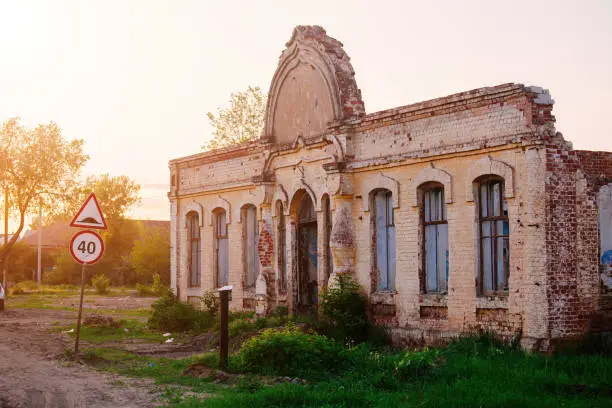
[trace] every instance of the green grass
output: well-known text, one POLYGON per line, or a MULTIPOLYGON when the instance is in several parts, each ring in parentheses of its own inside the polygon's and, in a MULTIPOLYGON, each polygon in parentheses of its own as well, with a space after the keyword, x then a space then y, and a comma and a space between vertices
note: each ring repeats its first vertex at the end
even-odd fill
MULTIPOLYGON (((27 292, 23 294, 9 296, 6 301, 6 308, 36 309, 78 311, 79 292, 55 290, 44 292, 27 292)), ((149 316, 150 312, 149 308, 126 309, 100 308, 92 308, 87 306, 93 303, 98 299, 106 298, 116 296, 125 296, 127 292, 115 292, 105 295, 96 295, 92 289, 85 292, 84 303, 84 314, 91 314, 106 315, 118 318, 134 318, 142 320, 146 320, 149 316)))
POLYGON ((62 300, 74 295, 73 293, 67 292, 57 292, 53 294, 34 294, 14 295, 9 297, 6 301, 6 307, 9 308, 43 309, 68 310, 76 310, 75 308, 68 306, 61 305, 62 300))
POLYGON ((157 384, 172 384, 191 387, 193 392, 206 392, 217 391, 219 387, 212 384, 210 379, 187 376, 182 374, 190 365, 202 361, 203 356, 195 356, 183 359, 174 359, 160 358, 145 356, 140 356, 122 350, 107 348, 89 348, 83 351, 84 360, 89 364, 102 370, 129 376, 138 377, 146 377, 155 379, 157 384))
MULTIPOLYGON (((138 340, 152 342, 160 342, 165 339, 160 332, 147 329, 145 324, 136 320, 119 320, 119 327, 89 327, 81 325, 80 338, 91 343, 100 344, 107 342, 113 342, 129 340, 138 340)), ((69 326, 65 326, 56 328, 57 331, 65 331, 76 328, 76 324, 69 326)), ((73 338, 76 334, 72 332, 70 334, 73 338)))
MULTIPOLYGON (((210 380, 183 376, 182 372, 192 363, 202 362, 211 367, 218 365, 217 355, 209 354, 178 360, 147 358, 120 351, 107 349, 90 349, 86 351, 91 363, 103 369, 127 375, 155 378, 158 384, 174 384, 191 387, 194 392, 214 393, 203 400, 197 398, 168 400, 170 406, 179 408, 198 407, 342 407, 539 407, 551 408, 570 407, 587 407, 592 408, 612 406, 612 357, 600 355, 570 355, 548 356, 529 353, 482 339, 463 339, 440 351, 443 363, 426 373, 410 377, 400 377, 393 367, 402 359, 403 352, 374 352, 363 346, 347 350, 349 363, 343 371, 304 385, 284 383, 265 387, 252 380, 245 386, 230 387, 211 384, 210 380)), ((229 366, 239 370, 239 363, 233 355, 229 366)))

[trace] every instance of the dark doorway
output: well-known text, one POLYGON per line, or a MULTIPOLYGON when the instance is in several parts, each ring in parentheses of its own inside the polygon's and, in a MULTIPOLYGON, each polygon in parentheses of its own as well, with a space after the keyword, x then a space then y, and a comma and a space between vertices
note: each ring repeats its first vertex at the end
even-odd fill
POLYGON ((317 239, 317 225, 316 214, 313 203, 309 195, 304 193, 300 201, 298 211, 298 227, 297 231, 298 239, 298 267, 297 282, 298 296, 297 303, 298 313, 307 313, 313 311, 316 307, 318 300, 317 270, 318 266, 317 239))

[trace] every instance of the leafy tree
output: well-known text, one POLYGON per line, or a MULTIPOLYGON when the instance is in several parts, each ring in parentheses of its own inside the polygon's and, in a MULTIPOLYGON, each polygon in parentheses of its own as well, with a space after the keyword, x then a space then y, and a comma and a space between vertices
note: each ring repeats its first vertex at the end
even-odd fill
POLYGON ((70 200, 67 200, 63 206, 55 206, 55 211, 54 218, 67 219, 72 218, 90 193, 94 192, 103 212, 104 217, 109 225, 115 222, 122 220, 129 209, 140 202, 140 185, 127 176, 111 176, 108 174, 103 174, 99 176, 88 176, 84 183, 73 183, 70 187, 70 200))
POLYGON ((202 147, 206 150, 215 149, 255 139, 259 137, 263 128, 267 97, 259 87, 249 87, 243 92, 232 93, 230 99, 230 109, 218 108, 216 117, 213 113, 208 112, 207 115, 214 130, 213 134, 214 138, 202 147))
MULTIPOLYGON (((99 262, 87 268, 91 273, 88 272, 88 279, 95 274, 105 274, 113 284, 120 284, 133 283, 132 274, 132 268, 129 261, 129 255, 135 241, 141 233, 140 227, 135 223, 124 218, 129 209, 140 201, 140 186, 126 176, 118 176, 112 177, 107 174, 97 176, 89 176, 82 185, 74 183, 70 188, 71 199, 65 202, 63 206, 57 206, 54 215, 54 219, 71 219, 91 192, 95 192, 108 226, 108 230, 102 232, 105 244, 105 254, 99 262)), ((80 267, 68 256, 59 257, 56 266, 56 270, 50 274, 49 283, 75 283, 74 279, 80 280, 80 267)))
POLYGON ((81 277, 81 266, 74 261, 68 251, 61 251, 55 258, 55 269, 43 276, 43 282, 49 284, 79 284, 81 277))
POLYGON ((78 176, 88 157, 83 151, 83 140, 65 141, 58 125, 52 122, 45 125, 40 125, 33 129, 28 129, 22 126, 18 118, 11 118, 0 126, 0 184, 9 190, 11 209, 18 219, 18 226, 12 238, 0 250, 0 263, 5 263, 24 227, 26 217, 38 204, 48 209, 69 199, 68 192, 78 176))
POLYGON ((11 272, 12 281, 17 282, 28 280, 34 280, 35 278, 34 274, 37 267, 37 250, 21 242, 17 242, 13 247, 7 260, 7 270, 11 272))
POLYGON ((159 275, 163 283, 168 284, 170 280, 170 253, 169 248, 170 244, 168 235, 164 234, 164 230, 160 228, 151 228, 142 235, 135 243, 131 253, 131 261, 134 271, 140 282, 147 283, 151 282, 155 274, 159 275))

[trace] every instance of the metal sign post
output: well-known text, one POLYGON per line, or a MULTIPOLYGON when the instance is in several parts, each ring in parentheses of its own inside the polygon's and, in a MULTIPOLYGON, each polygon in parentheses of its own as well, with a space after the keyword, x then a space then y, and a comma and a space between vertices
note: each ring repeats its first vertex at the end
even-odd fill
POLYGON ((79 352, 79 345, 81 324, 83 309, 84 289, 86 278, 86 265, 95 263, 101 258, 104 252, 104 243, 101 236, 97 233, 93 231, 78 231, 73 237, 70 244, 70 252, 75 261, 82 264, 81 285, 80 297, 78 314, 75 341, 75 354, 79 352))
POLYGON ((81 284, 80 297, 79 307, 78 314, 76 331, 75 340, 75 354, 77 354, 79 350, 79 344, 80 332, 82 315, 83 301, 84 297, 85 275, 85 263, 83 263, 82 266, 81 284))
MULTIPOLYGON (((73 237, 70 243, 70 253, 76 262, 82 264, 81 285, 80 297, 75 340, 75 354, 79 352, 79 345, 84 295, 84 289, 86 277, 85 267, 95 263, 101 258, 104 253, 104 242, 101 236, 94 231, 87 230, 77 232, 73 237)), ((107 229, 107 225, 96 197, 93 191, 85 201, 71 222, 70 226, 84 228, 107 229)))

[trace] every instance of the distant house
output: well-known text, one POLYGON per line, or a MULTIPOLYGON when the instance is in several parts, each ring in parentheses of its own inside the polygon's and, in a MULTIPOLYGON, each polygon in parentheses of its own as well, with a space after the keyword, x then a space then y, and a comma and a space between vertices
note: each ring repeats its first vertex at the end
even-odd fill
MULTIPOLYGON (((43 263, 43 273, 52 269, 55 265, 55 255, 65 250, 67 251, 72 237, 78 229, 70 226, 70 221, 64 220, 56 221, 49 225, 42 228, 42 241, 41 243, 43 263)), ((170 222, 161 220, 132 220, 130 219, 125 222, 132 223, 137 223, 142 228, 144 232, 155 229, 160 229, 164 235, 170 236, 170 222)), ((26 231, 21 241, 25 244, 33 248, 38 248, 38 229, 26 231)))
MULTIPOLYGON (((0 248, 4 243, 4 238, 5 234, 0 234, 0 248)), ((15 234, 7 234, 7 241, 10 241, 15 234)), ((23 237, 19 237, 17 240, 18 243, 22 238, 23 237)))

